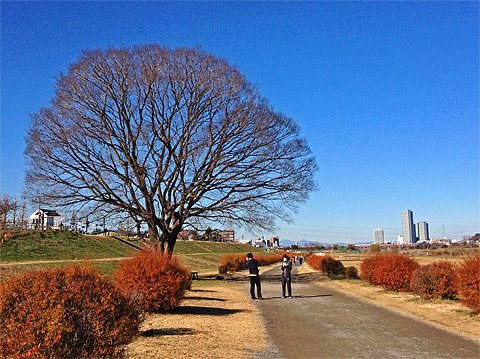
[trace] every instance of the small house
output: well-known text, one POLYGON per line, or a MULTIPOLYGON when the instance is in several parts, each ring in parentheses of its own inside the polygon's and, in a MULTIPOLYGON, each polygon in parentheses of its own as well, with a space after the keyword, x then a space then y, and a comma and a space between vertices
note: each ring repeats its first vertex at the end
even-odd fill
POLYGON ((41 209, 37 209, 34 213, 30 215, 30 224, 31 228, 36 229, 59 229, 63 226, 63 222, 61 221, 62 217, 55 210, 41 209))

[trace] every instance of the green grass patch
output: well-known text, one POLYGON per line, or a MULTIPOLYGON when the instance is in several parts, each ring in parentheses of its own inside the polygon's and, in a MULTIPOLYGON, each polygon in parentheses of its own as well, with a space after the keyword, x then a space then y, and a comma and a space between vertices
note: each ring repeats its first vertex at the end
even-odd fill
POLYGON ((11 261, 59 260, 84 259, 126 257, 131 255, 137 250, 119 241, 109 237, 103 236, 86 236, 70 231, 13 231, 12 236, 3 243, 0 248, 0 261, 6 262, 11 261))

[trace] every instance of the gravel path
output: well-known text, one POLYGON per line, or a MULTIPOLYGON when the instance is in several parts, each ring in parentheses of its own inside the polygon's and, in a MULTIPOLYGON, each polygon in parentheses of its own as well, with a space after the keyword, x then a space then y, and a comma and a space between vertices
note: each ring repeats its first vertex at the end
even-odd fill
MULTIPOLYGON (((256 358, 404 358, 421 358, 480 358, 480 343, 465 339, 411 318, 341 293, 326 287, 322 287, 321 282, 310 282, 301 276, 296 275, 300 281, 293 283, 293 299, 281 299, 280 268, 274 268, 263 273, 262 289, 265 300, 254 302, 259 308, 265 323, 272 349, 259 353, 256 358)), ((296 267, 293 274, 299 271, 296 267)))

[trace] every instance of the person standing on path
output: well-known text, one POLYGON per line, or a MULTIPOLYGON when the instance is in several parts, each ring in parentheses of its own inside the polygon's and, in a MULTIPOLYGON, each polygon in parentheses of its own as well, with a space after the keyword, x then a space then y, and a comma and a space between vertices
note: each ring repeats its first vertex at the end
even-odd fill
POLYGON ((288 294, 289 298, 292 298, 291 278, 292 264, 292 260, 285 254, 284 253, 282 260, 282 298, 286 298, 286 289, 288 290, 288 294))
POLYGON ((248 253, 244 266, 246 268, 249 270, 250 288, 251 299, 263 299, 261 292, 261 287, 259 271, 258 266, 258 261, 253 258, 253 253, 248 253), (255 285, 257 290, 257 297, 255 297, 255 285))

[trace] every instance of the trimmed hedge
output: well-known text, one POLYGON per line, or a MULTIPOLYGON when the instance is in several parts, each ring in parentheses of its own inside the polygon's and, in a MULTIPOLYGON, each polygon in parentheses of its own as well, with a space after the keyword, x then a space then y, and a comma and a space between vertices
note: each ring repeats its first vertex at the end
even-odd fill
POLYGON ((415 293, 426 299, 438 298, 449 299, 453 299, 457 292, 456 286, 457 282, 457 275, 451 262, 445 261, 434 262, 434 263, 422 266, 418 268, 414 271, 410 285, 411 290, 415 293))
POLYGON ((162 313, 172 310, 180 304, 186 291, 190 289, 191 285, 191 273, 190 269, 179 263, 177 259, 163 254, 160 249, 153 247, 154 248, 144 249, 131 258, 123 260, 120 263, 117 271, 114 275, 115 281, 118 287, 125 295, 141 297, 145 312, 162 313))
POLYGON ((480 314, 480 254, 475 254, 464 259, 462 265, 457 269, 458 281, 458 293, 463 304, 472 309, 475 313, 480 314))
POLYGON ((89 265, 53 268, 25 273, 0 284, 0 357, 35 358, 65 358, 116 357, 121 355, 123 346, 129 343, 137 333, 140 322, 140 309, 118 290, 113 283, 89 265))

